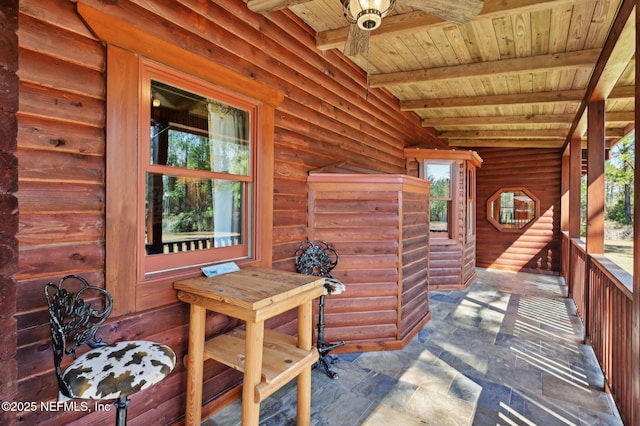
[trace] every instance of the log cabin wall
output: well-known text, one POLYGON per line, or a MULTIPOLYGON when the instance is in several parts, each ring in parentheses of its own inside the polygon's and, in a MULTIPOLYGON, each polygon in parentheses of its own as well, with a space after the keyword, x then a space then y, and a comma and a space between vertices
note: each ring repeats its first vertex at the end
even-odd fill
POLYGON ((550 149, 487 149, 477 149, 478 154, 483 158, 483 165, 477 172, 477 265, 515 271, 525 271, 556 274, 560 272, 560 254, 561 245, 560 222, 560 193, 562 155, 560 150, 550 149), (486 201, 502 187, 524 187, 540 200, 540 217, 530 226, 522 232, 499 232, 487 219, 486 201))
MULTIPOLYGON (((18 242, 16 238, 19 223, 18 204, 16 193, 18 189, 18 165, 16 156, 17 142, 17 122, 15 116, 18 106, 19 81, 17 76, 18 64, 17 31, 18 27, 18 0, 11 0, 2 2, 2 13, 0 13, 0 294, 0 374, 0 401, 15 401, 17 390, 17 363, 16 359, 17 337, 17 324, 14 316, 16 309, 16 284, 14 276, 18 268, 18 242)), ((0 415, 0 424, 11 424, 15 414, 8 410, 1 410, 0 415)))
MULTIPOLYGON (((14 276, 16 283, 17 355, 7 363, 17 362, 17 401, 51 401, 57 396, 43 288, 46 282, 59 280, 64 274, 79 273, 95 285, 104 285, 105 251, 105 128, 106 48, 82 23, 71 0, 24 0, 19 2, 19 41, 13 42, 19 58, 19 110, 17 114, 17 147, 20 214, 18 235, 19 259, 14 276)), ((117 2, 90 0, 82 2, 125 21, 140 16, 147 31, 165 40, 186 40, 181 47, 190 50, 189 40, 206 45, 215 62, 287 94, 275 115, 274 223, 272 238, 273 267, 294 271, 293 254, 300 240, 307 238, 307 171, 340 161, 362 164, 390 174, 404 172, 403 147, 420 143, 440 144, 415 115, 400 113, 398 101, 384 90, 372 90, 367 101, 365 73, 335 51, 322 53, 315 48, 314 33, 289 12, 275 12, 264 16, 251 13, 242 0, 225 0, 204 3, 198 0, 121 0, 117 2)), ((129 408, 129 420, 139 424, 168 424, 184 416, 186 372, 181 360, 186 351, 188 309, 177 301, 145 311, 124 315, 108 322, 101 335, 110 342, 125 338, 158 340, 171 346, 180 360, 173 373, 160 384, 146 391, 142 397, 134 395, 129 408)), ((204 400, 211 409, 239 395, 235 393, 242 377, 238 372, 209 361, 205 368, 204 400)), ((42 411, 18 413, 18 424, 31 425, 46 422, 61 424, 113 424, 113 412, 42 411)), ((209 315, 206 334, 212 335, 237 325, 222 315, 209 315)), ((286 330, 295 330, 293 319, 284 315, 271 325, 286 330)), ((2 208, 2 227, 10 215, 2 208)))

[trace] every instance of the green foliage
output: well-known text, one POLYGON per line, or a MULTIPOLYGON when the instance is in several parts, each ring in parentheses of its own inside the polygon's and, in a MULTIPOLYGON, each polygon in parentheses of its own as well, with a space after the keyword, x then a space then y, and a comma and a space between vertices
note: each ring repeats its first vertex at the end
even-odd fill
POLYGON ((611 151, 611 156, 609 161, 605 165, 606 219, 622 225, 632 225, 634 169, 635 149, 635 132, 632 132, 617 143, 611 151))
POLYGON ((619 224, 627 225, 631 225, 633 221, 631 216, 625 211, 625 203, 623 199, 618 199, 615 205, 607 208, 606 216, 607 220, 615 222, 619 224))

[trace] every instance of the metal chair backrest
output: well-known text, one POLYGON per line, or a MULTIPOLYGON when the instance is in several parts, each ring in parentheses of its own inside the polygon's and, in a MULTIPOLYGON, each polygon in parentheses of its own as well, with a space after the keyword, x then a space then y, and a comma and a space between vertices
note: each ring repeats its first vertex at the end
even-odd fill
POLYGON ((60 390, 68 396, 69 392, 67 386, 62 378, 61 362, 65 355, 71 355, 76 359, 76 349, 85 343, 92 348, 108 345, 108 344, 95 336, 98 329, 107 319, 112 310, 113 302, 112 296, 103 288, 89 285, 85 279, 76 275, 67 275, 62 278, 59 284, 50 283, 46 284, 44 289, 48 307, 55 369, 60 390), (80 289, 75 293, 64 286, 72 283, 79 284, 80 289), (91 298, 92 302, 87 302, 84 298, 91 298))
POLYGON ((311 241, 309 240, 303 240, 295 253, 296 261, 296 268, 298 273, 315 276, 331 278, 331 271, 338 265, 338 255, 335 249, 327 242, 320 240, 311 241))

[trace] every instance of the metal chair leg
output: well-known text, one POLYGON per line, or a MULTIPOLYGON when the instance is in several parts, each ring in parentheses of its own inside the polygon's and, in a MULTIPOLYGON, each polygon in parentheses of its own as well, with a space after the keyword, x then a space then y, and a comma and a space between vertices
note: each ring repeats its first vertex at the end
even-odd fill
POLYGON ((127 396, 123 396, 119 398, 114 404, 117 408, 116 415, 116 426, 126 426, 127 420, 127 408, 130 402, 127 396))

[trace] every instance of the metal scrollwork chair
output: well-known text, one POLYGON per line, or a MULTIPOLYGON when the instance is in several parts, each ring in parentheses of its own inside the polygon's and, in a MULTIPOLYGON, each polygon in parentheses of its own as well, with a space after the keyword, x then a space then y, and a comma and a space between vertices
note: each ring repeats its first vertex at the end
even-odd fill
POLYGON ((176 356, 170 347, 155 342, 134 340, 109 344, 96 337, 97 330, 107 319, 112 310, 113 298, 105 289, 90 285, 82 277, 75 275, 67 275, 61 279, 59 284, 47 283, 44 289, 48 307, 55 369, 59 391, 59 400, 74 398, 97 400, 116 400, 116 425, 125 425, 129 400, 129 395, 148 388, 164 379, 175 368, 176 356), (64 355, 72 355, 74 361, 63 371, 61 366, 64 355), (76 349, 85 344, 92 349, 77 358, 76 349), (64 287, 72 285, 81 288, 75 293, 64 287))
POLYGON ((331 364, 335 363, 337 359, 335 356, 329 354, 330 351, 345 344, 344 341, 337 343, 329 343, 325 341, 324 336, 325 323, 324 318, 325 296, 329 294, 340 294, 346 290, 346 286, 341 281, 334 279, 331 275, 331 271, 337 266, 338 260, 338 255, 336 251, 329 243, 319 240, 313 241, 303 240, 295 253, 297 272, 302 274, 325 277, 324 290, 319 299, 319 307, 317 347, 319 354, 319 359, 317 365, 321 366, 330 378, 335 379, 338 377, 337 373, 331 368, 331 364))

